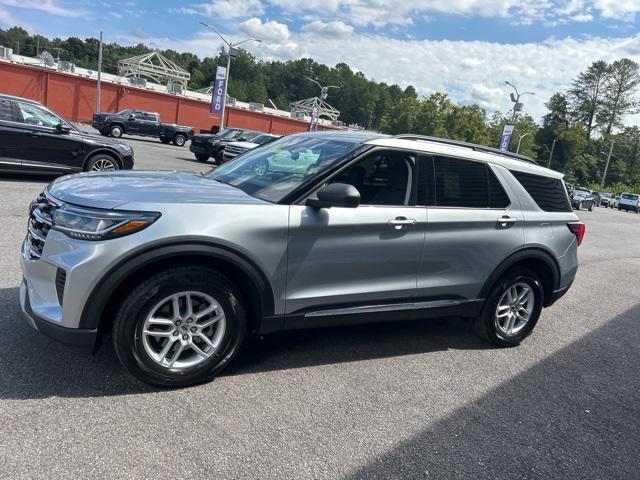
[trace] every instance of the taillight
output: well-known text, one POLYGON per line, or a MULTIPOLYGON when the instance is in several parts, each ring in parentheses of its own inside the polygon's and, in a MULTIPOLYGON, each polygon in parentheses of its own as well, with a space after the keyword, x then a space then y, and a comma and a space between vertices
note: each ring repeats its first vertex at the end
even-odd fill
POLYGON ((578 247, 582 243, 586 230, 586 225, 582 223, 568 223, 567 225, 569 229, 576 237, 578 247))

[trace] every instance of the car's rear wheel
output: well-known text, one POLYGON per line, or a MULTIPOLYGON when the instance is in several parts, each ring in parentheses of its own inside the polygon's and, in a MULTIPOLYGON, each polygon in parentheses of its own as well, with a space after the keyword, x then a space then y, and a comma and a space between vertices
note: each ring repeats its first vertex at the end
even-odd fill
POLYGON ((591 211, 593 211, 594 207, 594 205, 595 204, 591 203, 588 210, 591 211))
POLYGON ((112 125, 109 130, 110 137, 111 136, 115 138, 120 138, 123 134, 123 128, 119 125, 112 125))
POLYGON ((131 292, 122 304, 116 316, 113 332, 113 339, 116 352, 122 364, 135 376, 144 382, 161 387, 182 387, 211 380, 233 359, 241 344, 245 334, 246 316, 235 286, 225 277, 215 270, 194 266, 173 268, 150 277, 131 292))
POLYGON ((518 345, 530 334, 537 322, 541 312, 543 300, 543 291, 540 281, 534 273, 526 269, 519 268, 509 272, 500 279, 492 289, 487 298, 481 314, 473 322, 475 332, 482 338, 496 346, 505 347, 518 345))
POLYGON ((163 144, 170 144, 172 140, 173 139, 161 137, 160 140, 163 144))
POLYGON ((99 154, 89 159, 85 165, 84 170, 88 172, 93 171, 93 172, 106 171, 114 171, 119 170, 119 166, 117 161, 113 158, 107 155, 99 154))
POLYGON ((209 159, 209 155, 205 154, 195 154, 195 158, 199 161, 204 162, 208 160, 209 159))
POLYGON ((222 165, 224 162, 223 154, 224 150, 225 149, 221 149, 215 156, 215 163, 218 165, 222 165))
POLYGON ((178 134, 174 137, 173 142, 173 144, 177 146, 183 147, 185 145, 186 141, 186 136, 182 134, 178 134))

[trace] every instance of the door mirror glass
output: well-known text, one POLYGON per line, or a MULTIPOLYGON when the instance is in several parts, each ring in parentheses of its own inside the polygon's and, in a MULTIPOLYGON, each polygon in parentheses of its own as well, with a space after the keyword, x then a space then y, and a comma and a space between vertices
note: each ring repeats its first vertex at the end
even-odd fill
POLYGON ((306 205, 316 208, 328 208, 332 207, 355 208, 360 204, 361 197, 359 192, 354 186, 342 183, 334 183, 323 186, 317 193, 317 199, 311 198, 307 200, 306 205))
POLYGON ((135 120, 136 117, 135 114, 130 114, 128 118, 130 121, 135 120))
POLYGON ((62 123, 58 123, 55 128, 58 133, 64 134, 68 134, 71 130, 70 126, 62 123))

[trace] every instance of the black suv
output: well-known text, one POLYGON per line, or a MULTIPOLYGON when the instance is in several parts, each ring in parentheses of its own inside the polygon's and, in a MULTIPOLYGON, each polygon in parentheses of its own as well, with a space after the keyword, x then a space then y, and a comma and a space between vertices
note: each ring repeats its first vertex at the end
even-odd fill
POLYGON ((81 131, 39 103, 29 99, 0 94, 0 171, 28 171, 36 173, 65 173, 86 171, 132 169, 134 163, 133 150, 129 145, 118 140, 105 138, 81 131))
POLYGON ((116 113, 93 113, 92 126, 98 130, 102 135, 118 138, 125 133, 159 138, 165 144, 172 143, 177 146, 184 146, 188 140, 192 137, 195 131, 193 127, 167 123, 162 123, 158 113, 132 109, 126 109, 116 113))
POLYGON ((217 164, 223 164, 223 150, 228 142, 241 141, 248 141, 261 133, 237 128, 227 128, 216 134, 208 133, 197 134, 193 136, 189 149, 195 156, 198 161, 207 161, 210 157, 214 158, 217 164))

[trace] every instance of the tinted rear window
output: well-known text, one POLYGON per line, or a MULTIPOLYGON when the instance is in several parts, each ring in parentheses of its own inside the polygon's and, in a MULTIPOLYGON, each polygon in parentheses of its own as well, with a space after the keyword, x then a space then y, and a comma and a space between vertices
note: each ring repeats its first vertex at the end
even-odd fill
POLYGON ((0 120, 15 121, 15 118, 13 114, 12 103, 8 100, 0 99, 0 120))
POLYGON ((510 171, 514 176, 527 191, 542 210, 548 212, 568 212, 572 211, 566 192, 560 179, 553 178, 516 171, 510 171))
POLYGON ((623 194, 622 197, 623 199, 630 200, 636 200, 638 199, 638 195, 630 194, 623 194))

